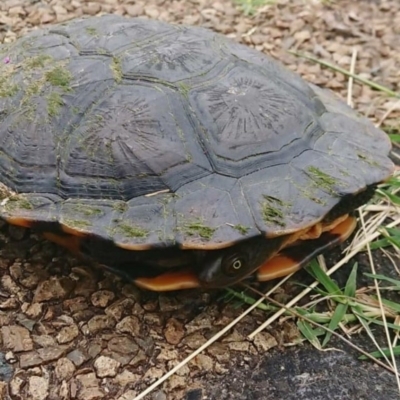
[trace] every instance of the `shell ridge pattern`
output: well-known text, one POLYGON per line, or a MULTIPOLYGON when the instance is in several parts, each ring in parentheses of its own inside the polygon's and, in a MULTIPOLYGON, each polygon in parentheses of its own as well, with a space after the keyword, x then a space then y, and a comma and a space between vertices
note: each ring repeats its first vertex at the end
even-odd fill
POLYGON ((0 81, 0 175, 5 186, 27 196, 0 207, 0 213, 44 222, 50 219, 76 231, 83 231, 112 240, 123 248, 140 250, 176 243, 186 248, 219 248, 261 233, 271 237, 311 225, 323 218, 344 194, 353 194, 363 186, 376 183, 386 177, 390 168, 386 153, 387 147, 369 121, 359 119, 352 110, 341 105, 329 93, 313 87, 269 57, 204 28, 175 26, 159 21, 110 15, 73 21, 32 35, 16 43, 10 50, 12 63, 0 66, 1 78, 6 77, 7 87, 0 81), (345 175, 356 167, 356 173, 345 175))

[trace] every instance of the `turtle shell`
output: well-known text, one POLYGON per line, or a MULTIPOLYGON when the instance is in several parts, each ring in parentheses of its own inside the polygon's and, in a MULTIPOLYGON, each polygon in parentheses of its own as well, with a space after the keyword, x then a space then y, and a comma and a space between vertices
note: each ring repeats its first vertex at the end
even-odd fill
POLYGON ((107 15, 73 21, 32 32, 12 44, 1 47, 0 84, 0 171, 1 191, 0 216, 11 223, 50 230, 52 226, 69 234, 104 239, 125 250, 144 250, 175 247, 186 249, 221 249, 246 239, 262 235, 270 238, 290 234, 314 225, 325 218, 342 201, 390 177, 394 167, 388 156, 391 146, 386 134, 377 128, 367 119, 358 115, 333 94, 308 83, 266 55, 203 28, 173 25, 151 20, 107 15))

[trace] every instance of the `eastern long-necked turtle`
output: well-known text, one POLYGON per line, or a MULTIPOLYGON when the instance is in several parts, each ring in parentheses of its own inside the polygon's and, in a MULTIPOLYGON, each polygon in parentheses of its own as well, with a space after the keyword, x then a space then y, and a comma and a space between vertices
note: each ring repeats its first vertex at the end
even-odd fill
POLYGON ((258 271, 259 280, 269 279, 293 271, 313 256, 344 240, 355 227, 351 212, 371 198, 377 185, 393 173, 393 165, 388 156, 391 146, 387 136, 366 118, 359 116, 332 93, 308 83, 266 55, 203 28, 175 25, 153 20, 108 15, 77 20, 34 31, 12 44, 1 46, 0 87, 0 171, 1 193, 0 216, 11 224, 33 228, 75 252, 87 255, 134 280, 139 285, 155 290, 167 290, 188 287, 221 287, 233 284, 258 271))

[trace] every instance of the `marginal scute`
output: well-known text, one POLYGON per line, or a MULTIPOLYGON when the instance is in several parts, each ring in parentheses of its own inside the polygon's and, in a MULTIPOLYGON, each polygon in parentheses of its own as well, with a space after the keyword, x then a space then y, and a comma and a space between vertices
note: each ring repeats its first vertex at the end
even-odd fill
POLYGON ((192 249, 218 249, 261 234, 270 237, 291 233, 314 225, 325 217, 343 196, 350 196, 387 179, 394 169, 389 157, 390 142, 386 135, 365 118, 358 115, 330 92, 308 83, 270 57, 203 28, 179 26, 152 20, 110 15, 78 20, 32 32, 9 46, 0 46, 0 59, 8 57, 10 62, 0 64, 0 177, 6 193, 13 193, 24 201, 0 202, 0 217, 39 227, 57 234, 64 232, 99 239, 129 250, 177 247, 192 249))

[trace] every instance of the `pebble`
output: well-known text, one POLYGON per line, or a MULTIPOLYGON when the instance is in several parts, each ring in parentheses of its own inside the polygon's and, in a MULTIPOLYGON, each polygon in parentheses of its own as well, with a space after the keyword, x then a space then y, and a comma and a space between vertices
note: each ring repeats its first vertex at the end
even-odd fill
POLYGON ((75 380, 76 394, 77 399, 82 400, 99 400, 104 398, 104 392, 100 389, 100 385, 98 380, 96 377, 95 373, 87 373, 89 374, 84 374, 76 376, 75 380))
POLYGON ((28 351, 33 349, 33 342, 30 336, 29 330, 23 327, 16 325, 12 325, 6 326, 1 327, 1 331, 3 343, 4 348, 11 350, 15 352, 19 352, 28 351))
POLYGON ((133 300, 129 298, 125 298, 117 301, 108 306, 104 311, 106 314, 112 317, 117 321, 120 321, 124 313, 130 312, 129 311, 135 302, 133 300))
POLYGON ((6 382, 2 381, 0 381, 0 399, 7 399, 8 386, 6 382))
POLYGON ((127 390, 126 392, 121 395, 121 396, 116 399, 119 400, 130 400, 134 399, 137 395, 138 393, 136 391, 132 390, 127 390))
POLYGON ((127 333, 134 337, 138 336, 140 333, 140 323, 139 319, 135 316, 127 316, 119 322, 116 326, 117 331, 121 332, 122 333, 127 333))
POLYGON ((58 359, 55 366, 55 373, 58 379, 61 380, 69 380, 73 375, 76 369, 74 363, 69 359, 65 357, 58 359))
POLYGON ((29 399, 32 400, 44 400, 47 398, 49 390, 49 382, 48 378, 36 376, 33 376, 29 377, 28 385, 28 389, 29 399))
POLYGON ((96 375, 101 378, 108 377, 115 377, 117 373, 120 366, 119 362, 109 357, 101 356, 99 357, 98 357, 94 363, 94 367, 96 371, 96 375))
POLYGON ((91 295, 91 301, 93 305, 93 306, 98 307, 104 308, 114 299, 115 295, 113 292, 106 290, 101 290, 96 292, 91 295))
POLYGON ((67 296, 67 295, 73 288, 73 282, 68 278, 64 277, 59 279, 57 278, 53 278, 40 282, 36 290, 34 295, 33 302, 41 302, 45 301, 61 299, 67 296))
POLYGON ((130 338, 126 336, 118 336, 110 339, 107 345, 107 347, 110 351, 114 352, 118 352, 124 354, 136 354, 139 348, 137 344, 130 338))
MULTIPOLYGON (((118 400, 131 400, 140 392, 131 388, 138 382, 145 387, 178 363, 182 355, 201 346, 216 327, 226 326, 237 314, 237 309, 224 319, 219 308, 195 306, 183 298, 198 300, 190 294, 179 297, 169 294, 151 295, 128 283, 122 284, 110 277, 105 285, 97 271, 60 254, 54 247, 47 258, 44 243, 38 242, 36 251, 31 253, 25 228, 11 227, 5 236, 5 226, 0 220, 2 246, 8 240, 14 241, 15 251, 2 251, 0 263, 1 284, 0 311, 1 343, 5 361, 0 367, 0 399, 65 400, 99 400, 111 398, 118 400), (49 379, 45 372, 45 363, 53 371, 49 379), (70 318, 59 320, 61 314, 70 318), (22 259, 30 253, 29 260, 22 259)), ((398 36, 400 29, 399 13, 392 10, 394 2, 358 2, 356 11, 348 9, 347 1, 343 1, 340 6, 324 7, 315 0, 296 14, 299 1, 281 0, 278 6, 263 7, 263 12, 246 18, 237 3, 220 0, 169 1, 162 0, 1 0, 0 8, 0 42, 10 43, 19 35, 39 25, 46 26, 78 16, 108 12, 208 26, 218 31, 223 31, 236 40, 249 43, 275 56, 308 79, 334 89, 345 99, 348 79, 336 73, 285 54, 288 50, 297 48, 338 64, 348 69, 354 44, 358 45, 360 36, 365 50, 359 53, 356 67, 360 76, 375 79, 396 91, 400 90, 398 36), (381 17, 383 9, 391 16, 381 17), (369 29, 372 17, 374 30, 369 29), (348 15, 349 22, 341 13, 348 15)), ((261 332, 250 342, 239 331, 210 347, 168 380, 162 390, 156 390, 147 397, 153 400, 164 400, 168 398, 198 399, 202 397, 202 389, 197 397, 190 391, 194 377, 200 375, 206 384, 206 372, 224 374, 237 365, 232 362, 232 349, 237 359, 251 359, 256 350, 261 357, 280 342, 294 341, 299 329, 290 326, 275 338, 267 332, 261 332)), ((354 107, 377 121, 391 106, 373 90, 355 84, 353 92, 354 107)), ((400 114, 395 108, 385 121, 396 126, 400 114)))
POLYGON ((192 363, 201 370, 207 372, 212 370, 214 362, 213 362, 212 358, 204 354, 199 354, 193 359, 192 363))
POLYGON ((173 318, 172 318, 167 321, 166 327, 164 331, 164 335, 166 339, 167 342, 171 344, 179 344, 182 339, 184 336, 185 332, 183 326, 183 324, 177 320, 173 318))
POLYGON ((70 342, 76 338, 79 334, 79 330, 76 324, 65 327, 63 328, 62 328, 57 336, 57 339, 58 343, 66 343, 70 342))
POLYGON ((114 327, 115 323, 115 319, 107 315, 96 315, 90 319, 87 324, 87 333, 92 335, 106 329, 110 329, 114 327))
POLYGON ((134 384, 140 380, 141 376, 133 373, 125 369, 120 373, 115 376, 114 381, 118 386, 124 387, 130 384, 134 384))
POLYGON ((74 365, 78 367, 88 360, 88 356, 80 350, 79 349, 75 349, 67 355, 67 358, 74 363, 74 365))
POLYGON ((32 351, 21 354, 20 359, 20 368, 27 368, 37 366, 54 361, 58 359, 65 353, 66 349, 64 346, 59 346, 55 347, 51 347, 39 349, 35 351, 32 351))
POLYGON ((259 353, 265 353, 270 349, 277 346, 279 344, 278 343, 274 336, 273 336, 267 332, 260 332, 254 337, 253 342, 254 346, 255 346, 259 353))

